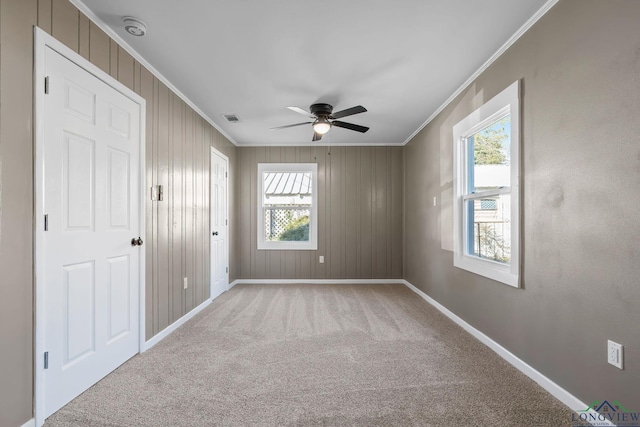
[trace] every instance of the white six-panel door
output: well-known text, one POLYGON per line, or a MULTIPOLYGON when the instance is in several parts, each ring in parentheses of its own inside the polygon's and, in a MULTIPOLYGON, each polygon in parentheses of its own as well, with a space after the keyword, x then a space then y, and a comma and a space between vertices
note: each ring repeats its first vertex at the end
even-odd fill
POLYGON ((44 348, 48 355, 48 365, 44 371, 44 418, 49 416, 139 351, 139 333, 140 246, 132 246, 132 239, 140 237, 140 157, 141 105, 47 46, 45 54, 45 73, 48 77, 48 94, 44 95, 43 148, 44 211, 47 229, 42 233, 43 277, 42 295, 37 295, 44 300, 44 348))
POLYGON ((228 160, 216 152, 212 150, 211 155, 211 193, 210 197, 211 227, 211 248, 210 252, 211 260, 211 298, 213 299, 222 293, 227 290, 228 284, 228 244, 227 195, 227 174, 228 160))

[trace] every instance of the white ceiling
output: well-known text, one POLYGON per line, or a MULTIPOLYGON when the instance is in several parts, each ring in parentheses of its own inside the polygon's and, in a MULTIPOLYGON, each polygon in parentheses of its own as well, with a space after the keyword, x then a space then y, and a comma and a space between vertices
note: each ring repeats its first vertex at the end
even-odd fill
POLYGON ((80 0, 87 8, 168 80, 237 145, 310 145, 313 132, 310 125, 271 131, 271 127, 307 121, 305 117, 285 108, 294 105, 308 110, 310 104, 320 102, 332 104, 335 111, 362 104, 368 112, 341 119, 371 128, 364 134, 334 127, 322 140, 322 144, 374 145, 399 145, 407 141, 439 107, 539 10, 548 0, 327 0, 321 1, 299 0, 252 1, 248 0, 80 0), (128 15, 143 20, 149 29, 145 37, 132 37, 124 31, 121 18, 128 15), (241 123, 227 123, 221 114, 238 114, 241 123))

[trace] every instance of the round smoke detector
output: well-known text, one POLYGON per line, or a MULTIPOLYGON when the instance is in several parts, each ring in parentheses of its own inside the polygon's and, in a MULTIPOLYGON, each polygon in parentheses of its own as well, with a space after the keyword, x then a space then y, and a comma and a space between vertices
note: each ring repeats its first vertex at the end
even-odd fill
POLYGON ((124 29, 131 35, 140 37, 145 35, 147 31, 146 24, 140 20, 136 18, 127 16, 122 18, 124 25, 124 29))

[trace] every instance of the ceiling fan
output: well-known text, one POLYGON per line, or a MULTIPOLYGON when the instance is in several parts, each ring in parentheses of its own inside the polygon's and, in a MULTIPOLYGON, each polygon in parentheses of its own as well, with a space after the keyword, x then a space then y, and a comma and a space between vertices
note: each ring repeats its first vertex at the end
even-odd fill
POLYGON ((325 133, 326 133, 334 126, 343 128, 363 133, 367 132, 370 128, 337 120, 338 119, 367 111, 364 107, 360 106, 353 107, 334 113, 331 105, 323 103, 317 103, 309 106, 310 112, 297 107, 286 107, 289 109, 315 120, 305 122, 282 126, 271 128, 271 130, 288 128, 302 125, 311 124, 314 130, 312 141, 319 141, 325 133))

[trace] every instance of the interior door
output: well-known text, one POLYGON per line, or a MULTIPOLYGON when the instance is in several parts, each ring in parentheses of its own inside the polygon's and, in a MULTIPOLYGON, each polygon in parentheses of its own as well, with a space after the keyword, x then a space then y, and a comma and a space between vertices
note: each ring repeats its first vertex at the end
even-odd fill
POLYGON ((48 91, 44 97, 43 134, 45 231, 42 235, 44 250, 44 295, 44 322, 45 361, 44 380, 44 418, 49 416, 139 351, 140 234, 140 158, 141 105, 47 46, 45 54, 45 71, 48 78, 48 91))
POLYGON ((227 204, 227 175, 228 163, 226 159, 214 151, 211 152, 211 194, 210 198, 211 220, 211 248, 210 252, 211 260, 211 298, 213 299, 228 289, 228 233, 227 204))

